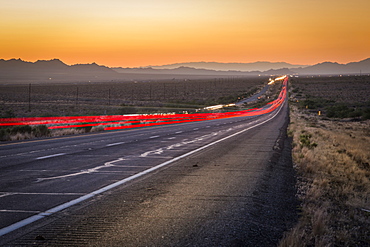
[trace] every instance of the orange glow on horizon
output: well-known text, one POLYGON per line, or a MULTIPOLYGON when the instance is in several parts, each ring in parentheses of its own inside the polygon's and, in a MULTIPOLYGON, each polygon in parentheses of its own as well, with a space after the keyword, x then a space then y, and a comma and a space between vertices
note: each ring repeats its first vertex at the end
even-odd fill
POLYGON ((258 61, 283 62, 305 65, 328 61, 343 63, 358 61, 370 57, 370 34, 367 30, 370 22, 370 16, 367 12, 370 7, 369 0, 356 0, 349 2, 344 0, 302 1, 285 0, 284 2, 271 0, 251 1, 232 0, 228 1, 216 0, 181 0, 177 1, 163 0, 130 0, 126 1, 106 0, 81 0, 49 1, 35 0, 31 2, 26 0, 0 1, 0 59, 20 58, 27 61, 46 60, 57 58, 68 64, 87 63, 94 62, 111 67, 134 67, 175 63, 204 61, 211 62, 254 62, 258 61))

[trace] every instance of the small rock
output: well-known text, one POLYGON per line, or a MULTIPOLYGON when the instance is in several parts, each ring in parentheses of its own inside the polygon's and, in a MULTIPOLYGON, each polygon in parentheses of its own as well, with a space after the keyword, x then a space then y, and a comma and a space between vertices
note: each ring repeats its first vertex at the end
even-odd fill
POLYGON ((35 240, 45 240, 45 238, 41 235, 39 235, 35 237, 35 240))

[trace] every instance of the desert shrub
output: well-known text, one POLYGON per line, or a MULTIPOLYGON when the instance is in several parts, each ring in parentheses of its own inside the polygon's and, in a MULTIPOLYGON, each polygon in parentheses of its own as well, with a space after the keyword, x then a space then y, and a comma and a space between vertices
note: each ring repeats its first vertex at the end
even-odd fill
POLYGON ((119 114, 132 114, 137 113, 137 111, 136 107, 124 106, 122 106, 119 110, 119 114))
POLYGON ((31 133, 32 131, 32 127, 28 125, 20 125, 18 126, 14 126, 9 129, 9 133, 12 134, 22 133, 21 134, 27 133, 31 133))
POLYGON ((21 125, 19 126, 13 126, 5 128, 1 128, 0 131, 0 141, 19 140, 29 139, 35 137, 51 136, 50 135, 50 131, 46 125, 39 125, 31 127, 32 126, 26 125, 21 125))
POLYGON ((32 134, 27 132, 23 133, 17 132, 17 133, 10 135, 9 138, 11 141, 20 140, 30 139, 32 138, 32 134))
POLYGON ((370 108, 366 108, 363 112, 362 118, 365 120, 366 120, 370 119, 370 108))
MULTIPOLYGON (((82 133, 87 133, 91 131, 92 127, 93 126, 86 126, 82 127, 79 127, 75 129, 82 130, 82 133)), ((84 124, 88 124, 86 123, 80 123, 83 125, 84 124)))
POLYGON ((7 130, 8 129, 2 128, 0 130, 0 141, 6 141, 8 139, 9 133, 7 130))
POLYGON ((104 129, 105 127, 101 125, 97 125, 99 126, 93 126, 90 131, 91 132, 97 132, 104 131, 104 129))
POLYGON ((333 103, 333 101, 328 100, 321 98, 308 97, 308 98, 300 102, 301 109, 302 108, 315 109, 327 107, 329 105, 333 103))
POLYGON ((347 105, 341 104, 340 105, 336 105, 332 106, 326 108, 326 116, 330 118, 360 118, 364 120, 370 119, 370 108, 365 106, 357 105, 356 105, 352 107, 348 107, 347 105))
POLYGON ((348 106, 344 105, 336 105, 327 108, 327 114, 326 112, 327 117, 332 118, 346 118, 350 117, 350 115, 353 111, 353 109, 350 109, 348 106))
POLYGON ((308 108, 309 109, 315 109, 317 108, 317 104, 314 100, 310 99, 305 99, 307 100, 301 101, 301 106, 304 107, 308 108))
POLYGON ((0 115, 0 118, 12 118, 16 117, 12 110, 6 110, 5 112, 0 115))
POLYGON ((312 136, 311 134, 301 134, 299 138, 299 142, 301 146, 301 148, 304 147, 306 147, 310 149, 317 147, 317 143, 311 143, 311 140, 310 140, 312 136))
POLYGON ((354 110, 349 113, 349 117, 352 118, 357 118, 362 116, 363 115, 363 111, 360 109, 356 110, 354 110))
POLYGON ((39 137, 48 136, 50 135, 50 131, 46 125, 38 125, 33 127, 32 128, 32 132, 35 137, 39 137))
POLYGON ((51 136, 55 137, 60 136, 71 135, 76 134, 80 134, 84 133, 84 129, 77 129, 71 128, 73 129, 62 129, 54 130, 51 132, 51 136))

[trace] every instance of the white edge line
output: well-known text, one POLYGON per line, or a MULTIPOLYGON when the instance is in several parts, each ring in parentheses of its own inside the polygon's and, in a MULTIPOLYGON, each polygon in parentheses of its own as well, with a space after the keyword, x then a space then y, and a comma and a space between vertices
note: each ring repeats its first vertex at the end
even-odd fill
POLYGON ((119 145, 126 143, 124 142, 119 142, 117 143, 113 143, 105 145, 107 146, 107 147, 119 145))
POLYGON ((66 155, 66 153, 58 153, 60 154, 56 154, 45 156, 39 157, 35 159, 39 160, 49 158, 55 157, 59 156, 66 155))
POLYGON ((244 132, 259 126, 271 120, 277 116, 281 110, 283 105, 282 105, 276 113, 270 118, 260 123, 242 130, 231 135, 225 137, 221 139, 196 149, 177 157, 153 167, 138 173, 134 175, 109 185, 78 198, 65 203, 50 209, 46 211, 30 217, 15 223, 9 226, 0 229, 0 236, 2 236, 13 231, 32 223, 47 216, 65 209, 93 197, 123 184, 152 172, 181 159, 191 155, 216 144, 223 141, 240 134, 244 132))

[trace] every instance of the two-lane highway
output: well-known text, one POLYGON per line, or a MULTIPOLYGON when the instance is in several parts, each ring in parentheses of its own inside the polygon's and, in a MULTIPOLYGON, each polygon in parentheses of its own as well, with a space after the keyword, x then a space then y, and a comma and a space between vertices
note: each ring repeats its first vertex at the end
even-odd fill
MULTIPOLYGON (((91 134, 0 144, 0 244, 27 245, 34 241, 34 237, 30 239, 25 233, 40 229, 42 235, 46 234, 47 244, 63 246, 68 245, 144 246, 151 245, 156 246, 171 245, 228 246, 236 239, 244 243, 253 231, 250 231, 256 208, 264 207, 258 188, 262 186, 262 194, 273 190, 272 198, 279 195, 280 181, 268 190, 260 184, 267 168, 270 172, 272 155, 280 134, 286 123, 288 107, 286 102, 272 112, 254 116, 237 117, 120 131, 104 132, 91 134), (95 206, 85 212, 70 216, 63 216, 63 212, 75 205, 79 205, 95 200, 95 206), (61 225, 42 229, 48 220, 57 218, 61 225), (99 243, 100 238, 111 239, 105 244, 99 243), (76 225, 76 230, 69 229, 70 225, 76 225), (189 171, 189 167, 199 169, 189 171), (118 194, 114 190, 122 190, 118 194), (109 235, 114 233, 114 239, 109 235)), ((274 230, 259 232, 260 236, 269 235, 274 236, 273 242, 281 235, 285 220, 284 216, 272 218, 282 218, 282 224, 274 230)), ((44 241, 44 235, 35 239, 44 241)), ((274 203, 267 207, 280 207, 274 203)), ((267 179, 274 177, 270 174, 267 179)))
POLYGON ((116 183, 117 185, 133 176, 167 163, 190 152, 206 146, 249 128, 253 128, 274 118, 276 112, 257 117, 245 117, 224 119, 127 131, 105 132, 95 134, 36 140, 5 144, 0 146, 1 171, 0 180, 0 196, 1 236, 31 222, 102 192, 114 186, 102 189, 116 183), (65 206, 55 209, 53 208, 65 204, 65 206))

